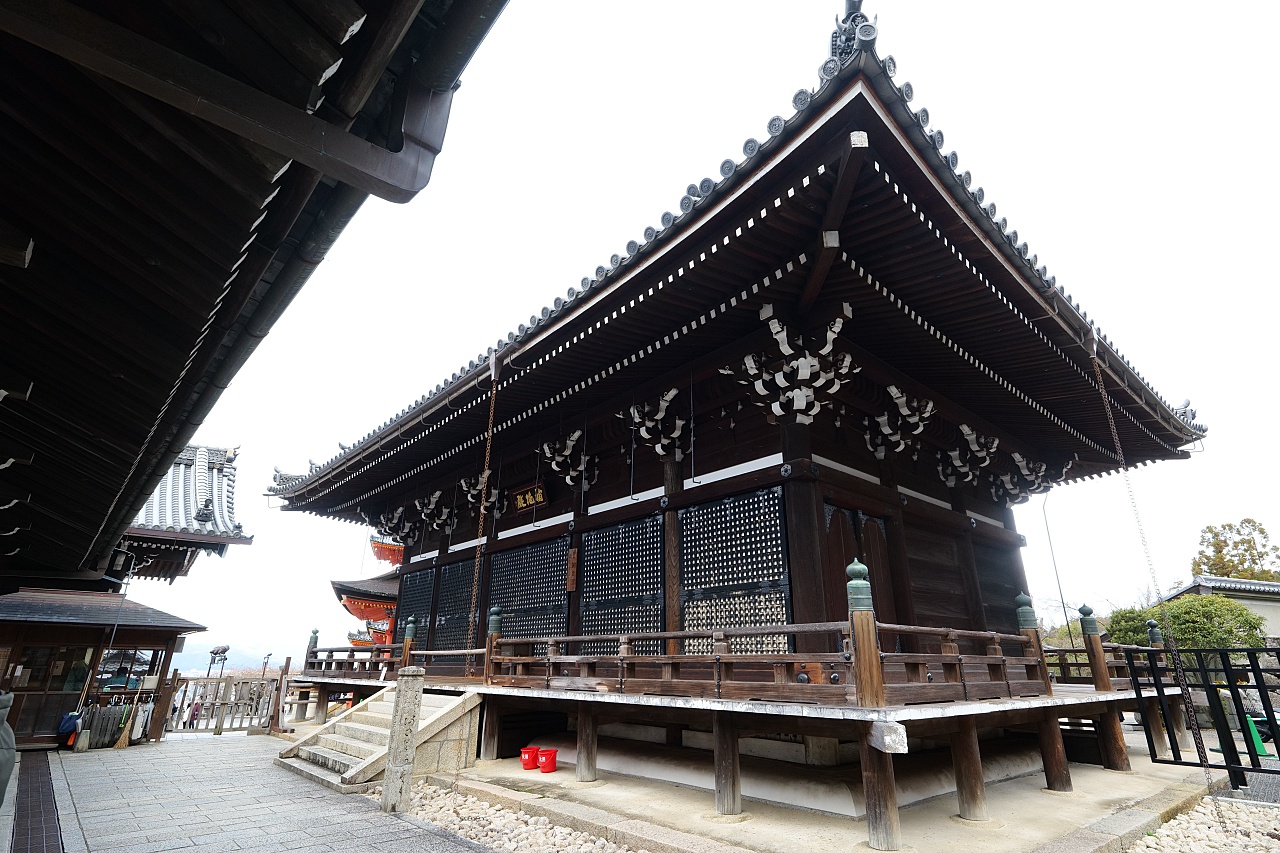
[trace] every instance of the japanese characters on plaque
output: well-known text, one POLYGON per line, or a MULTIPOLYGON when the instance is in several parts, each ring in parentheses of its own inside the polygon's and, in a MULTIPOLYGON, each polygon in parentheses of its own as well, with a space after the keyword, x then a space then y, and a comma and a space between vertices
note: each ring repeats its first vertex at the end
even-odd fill
POLYGON ((541 479, 534 483, 511 491, 511 499, 518 514, 547 506, 548 502, 545 487, 541 479))

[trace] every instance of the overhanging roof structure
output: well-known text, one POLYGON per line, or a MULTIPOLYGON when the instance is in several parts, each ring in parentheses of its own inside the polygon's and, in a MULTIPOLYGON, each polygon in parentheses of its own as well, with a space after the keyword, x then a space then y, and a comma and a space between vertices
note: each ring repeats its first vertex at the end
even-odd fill
POLYGON ((127 599, 120 593, 93 593, 24 588, 15 593, 0 596, 0 622, 56 623, 70 625, 168 629, 183 633, 201 632, 207 629, 203 626, 127 599))
MULTIPOLYGON (((288 500, 288 508, 361 522, 413 478, 424 477, 485 440, 489 384, 497 387, 496 445, 554 426, 567 405, 578 411, 626 398, 631 389, 706 358, 732 342, 761 332, 761 309, 768 302, 802 319, 834 316, 845 303, 852 309, 837 343, 879 388, 892 384, 913 396, 948 400, 942 417, 1000 439, 1001 450, 1068 468, 1067 479, 1091 476, 1120 467, 1103 399, 1114 417, 1127 464, 1184 457, 1183 447, 1205 435, 1187 406, 1173 406, 1158 395, 1071 298, 976 184, 924 110, 913 107, 911 85, 895 83, 896 62, 875 52, 876 27, 859 13, 848 32, 836 33, 832 57, 821 65, 817 86, 796 92, 793 115, 770 118, 764 140, 748 139, 740 156, 724 160, 718 176, 690 184, 678 207, 576 287, 339 455, 301 475, 279 474, 270 492, 288 500)), ((848 406, 858 408, 856 383, 850 381, 848 406)), ((877 412, 893 403, 885 398, 863 412, 877 412)))
POLYGON ((253 537, 245 534, 242 525, 235 520, 235 450, 190 446, 180 454, 126 532, 121 547, 134 555, 133 569, 135 576, 172 580, 187 575, 200 551, 225 556, 227 547, 233 544, 252 544, 253 537))
POLYGON ((441 145, 458 77, 506 0, 319 0, 302 4, 178 0, 161 3, 0 0, 0 167, 6 175, 0 201, 0 539, 0 583, 97 588, 120 582, 106 560, 229 382, 309 277, 369 193, 404 202, 424 186, 441 145))

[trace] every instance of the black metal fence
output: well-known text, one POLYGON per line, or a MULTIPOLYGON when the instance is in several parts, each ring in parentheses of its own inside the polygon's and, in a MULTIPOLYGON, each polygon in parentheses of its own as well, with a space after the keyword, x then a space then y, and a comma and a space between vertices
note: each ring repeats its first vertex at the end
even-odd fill
POLYGON ((1131 649, 1125 651, 1134 690, 1147 697, 1142 704, 1142 717, 1152 762, 1200 767, 1203 756, 1210 768, 1228 771, 1233 790, 1248 785, 1246 772, 1280 774, 1275 744, 1280 729, 1277 725, 1276 706, 1280 701, 1280 648, 1179 649, 1187 691, 1199 725, 1190 723, 1171 651, 1131 649), (1191 743, 1199 733, 1213 734, 1212 739, 1198 738, 1199 743, 1191 743))

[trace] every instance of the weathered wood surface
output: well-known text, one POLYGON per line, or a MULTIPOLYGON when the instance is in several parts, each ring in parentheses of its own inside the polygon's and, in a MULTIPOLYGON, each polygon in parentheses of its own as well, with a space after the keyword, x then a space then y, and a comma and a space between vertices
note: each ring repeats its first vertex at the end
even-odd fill
POLYGON ((1073 789, 1061 729, 1057 717, 1050 714, 1041 719, 1036 726, 1046 784, 1049 790, 1061 792, 1069 792, 1073 789))
POLYGON ((967 820, 984 821, 989 819, 986 805, 985 786, 975 717, 963 717, 960 722, 960 729, 951 736, 951 750, 959 807, 959 816, 967 820))
POLYGON ((713 712, 712 717, 716 812, 725 815, 736 815, 742 812, 741 779, 738 734, 732 715, 726 712, 713 712))

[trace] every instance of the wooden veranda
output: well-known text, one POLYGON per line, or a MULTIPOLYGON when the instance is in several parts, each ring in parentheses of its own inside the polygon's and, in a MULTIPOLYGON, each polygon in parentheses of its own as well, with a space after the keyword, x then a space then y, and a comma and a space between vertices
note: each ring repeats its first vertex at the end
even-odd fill
POLYGON ((504 637, 501 609, 491 610, 484 649, 414 650, 412 629, 403 644, 365 647, 312 648, 301 677, 320 692, 367 692, 395 679, 400 666, 424 666, 428 688, 477 692, 484 696, 484 722, 479 759, 490 760, 512 754, 525 729, 506 736, 504 720, 540 713, 564 715, 576 723, 578 781, 595 780, 599 726, 616 721, 666 726, 676 737, 687 727, 712 732, 717 810, 724 815, 742 812, 738 740, 762 733, 858 742, 870 842, 877 850, 900 847, 893 755, 907 752, 910 740, 949 741, 962 819, 987 820, 979 731, 997 728, 1035 732, 1048 789, 1069 792, 1072 784, 1061 723, 1094 732, 1102 764, 1110 770, 1130 770, 1118 712, 1137 709, 1146 697, 1134 689, 1121 646, 1101 643, 1095 625, 1087 624, 1084 650, 1043 649, 1028 598, 1019 596, 1018 635, 876 622, 865 567, 855 562, 849 570, 847 621, 637 634, 546 637, 504 637), (775 648, 794 649, 800 636, 826 638, 832 652, 759 651, 762 639, 774 640, 775 648))

